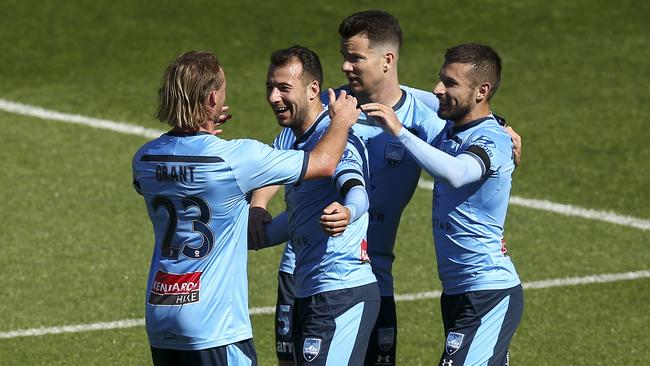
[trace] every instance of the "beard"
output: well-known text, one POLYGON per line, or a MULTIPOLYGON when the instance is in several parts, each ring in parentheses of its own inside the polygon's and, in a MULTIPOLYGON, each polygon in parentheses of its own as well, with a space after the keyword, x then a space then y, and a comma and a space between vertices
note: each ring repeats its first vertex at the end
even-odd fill
POLYGON ((471 110, 471 106, 469 102, 461 104, 452 99, 444 103, 440 100, 439 108, 437 113, 440 118, 446 120, 454 121, 458 121, 464 118, 471 110))

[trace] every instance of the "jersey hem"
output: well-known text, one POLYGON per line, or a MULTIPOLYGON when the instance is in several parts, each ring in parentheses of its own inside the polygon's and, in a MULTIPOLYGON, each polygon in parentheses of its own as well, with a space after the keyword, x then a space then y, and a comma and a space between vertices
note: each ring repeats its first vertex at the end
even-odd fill
POLYGON ((304 298, 312 296, 321 293, 331 291, 340 290, 357 287, 370 284, 377 282, 373 277, 372 279, 368 279, 356 281, 345 281, 345 285, 330 285, 332 284, 317 286, 311 289, 314 290, 309 292, 304 292, 296 291, 296 298, 304 298))
POLYGON ((155 342, 149 341, 150 345, 155 348, 179 350, 188 351, 200 350, 223 346, 228 345, 239 342, 245 340, 253 338, 252 332, 248 331, 237 335, 219 339, 219 340, 196 343, 165 343, 155 342))

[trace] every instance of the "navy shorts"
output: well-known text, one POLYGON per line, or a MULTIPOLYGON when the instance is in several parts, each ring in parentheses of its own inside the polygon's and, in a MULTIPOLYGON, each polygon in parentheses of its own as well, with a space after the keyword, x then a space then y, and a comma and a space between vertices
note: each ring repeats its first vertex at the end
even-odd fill
POLYGON ((164 349, 151 347, 152 358, 154 366, 209 366, 237 366, 244 365, 257 366, 257 358, 254 344, 252 339, 246 340, 222 346, 199 350, 182 350, 164 349))
POLYGON ((379 314, 376 322, 371 334, 364 364, 366 366, 395 366, 397 334, 397 319, 395 301, 394 296, 382 296, 381 301, 379 314))
POLYGON ((509 289, 499 290, 474 291, 455 295, 447 295, 443 293, 441 297, 441 305, 444 328, 446 337, 445 348, 440 359, 440 366, 470 365, 507 366, 509 344, 522 318, 524 305, 522 287, 519 285, 509 289))
POLYGON ((296 298, 294 302, 293 317, 293 328, 292 332, 296 365, 322 366, 326 365, 362 365, 364 360, 371 332, 379 313, 380 299, 377 282, 366 285, 345 289, 324 292, 305 298, 296 298))
POLYGON ((276 322, 275 332, 276 350, 276 355, 279 360, 293 361, 294 357, 293 352, 293 348, 291 326, 295 293, 295 284, 293 275, 285 272, 279 271, 278 276, 278 281, 277 298, 275 314, 276 322))

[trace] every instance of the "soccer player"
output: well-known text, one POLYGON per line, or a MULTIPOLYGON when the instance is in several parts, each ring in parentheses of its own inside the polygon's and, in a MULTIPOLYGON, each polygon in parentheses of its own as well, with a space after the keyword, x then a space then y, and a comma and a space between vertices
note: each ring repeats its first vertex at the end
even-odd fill
POLYGON ((521 320, 523 309, 523 292, 518 275, 510 258, 501 252, 501 242, 511 187, 511 176, 515 166, 512 156, 512 140, 490 113, 490 102, 500 83, 501 59, 491 47, 475 44, 463 44, 447 50, 434 92, 440 103, 438 115, 449 121, 443 137, 432 146, 423 141, 404 128, 391 108, 378 103, 362 104, 362 110, 379 122, 408 149, 425 171, 435 179, 432 215, 433 233, 438 263, 438 271, 443 287, 441 308, 447 344, 440 358, 440 365, 507 365, 509 344, 521 320))
MULTIPOLYGON (((281 271, 279 279, 281 289, 277 307, 279 322, 276 330, 278 357, 288 362, 295 361, 297 365, 357 365, 363 362, 370 334, 379 310, 379 290, 366 253, 366 242, 368 197, 364 186, 368 175, 368 168, 365 147, 359 138, 350 132, 345 152, 332 177, 302 183, 285 185, 286 211, 276 217, 267 229, 266 246, 279 244, 288 240, 294 254, 292 277, 288 279, 281 271), (344 210, 350 220, 344 233, 335 233, 320 227, 320 222, 344 210), (281 342, 292 342, 293 347, 280 347, 281 342), (286 302, 281 296, 288 291, 291 296, 286 302)), ((285 128, 273 144, 276 148, 310 151, 322 137, 331 121, 320 101, 322 70, 318 56, 306 47, 294 46, 272 53, 267 80, 267 99, 275 114, 279 124, 285 128)))
POLYGON ((226 96, 226 81, 224 72, 213 53, 191 51, 180 56, 166 69, 159 94, 158 119, 171 125, 171 130, 141 147, 133 158, 133 186, 143 197, 154 229, 155 241, 147 286, 146 307, 146 325, 154 365, 257 365, 248 310, 246 265, 247 257, 246 232, 248 209, 245 193, 268 184, 298 184, 304 179, 330 177, 342 156, 350 127, 358 117, 357 102, 353 96, 341 95, 335 101, 333 92, 329 114, 331 121, 319 144, 309 151, 280 151, 253 140, 224 140, 214 135, 216 126, 226 118, 221 116, 226 96))
MULTIPOLYGON (((370 201, 368 235, 368 252, 373 270, 378 280, 381 297, 380 313, 372 333, 365 361, 365 365, 389 366, 395 364, 397 333, 397 319, 395 307, 392 271, 394 245, 401 214, 413 195, 422 169, 396 138, 385 132, 376 122, 362 114, 354 129, 356 134, 363 139, 369 154, 370 177, 367 189, 370 201)), ((399 85, 397 69, 402 38, 402 32, 397 19, 385 11, 369 10, 352 14, 344 19, 339 26, 339 30, 343 60, 341 67, 350 84, 340 89, 351 92, 363 103, 374 102, 392 106, 403 125, 429 144, 444 130, 445 122, 436 115, 437 101, 433 94, 399 85)), ((284 291, 293 271, 291 246, 287 246, 280 265, 281 283, 278 296, 289 302, 291 297, 290 291, 284 291)), ((333 232, 343 232, 347 218, 345 210, 326 217, 323 224, 333 232)), ((263 213, 273 192, 273 188, 266 188, 252 196, 251 206, 263 213)), ((263 241, 264 232, 260 224, 264 219, 262 214, 252 214, 249 232, 253 241, 263 241)), ((291 136, 282 131, 279 135, 290 140, 291 136)), ((280 311, 277 318, 279 322, 283 315, 280 311)))

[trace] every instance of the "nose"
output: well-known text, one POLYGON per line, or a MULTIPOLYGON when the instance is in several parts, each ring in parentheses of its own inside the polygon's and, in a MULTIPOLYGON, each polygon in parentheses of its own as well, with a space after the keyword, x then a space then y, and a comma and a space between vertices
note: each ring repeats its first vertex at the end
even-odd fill
POLYGON ((433 93, 437 96, 443 95, 445 93, 445 89, 444 85, 441 81, 437 81, 439 82, 434 86, 433 93))
POLYGON ((267 98, 269 103, 271 104, 281 101, 280 95, 279 91, 277 87, 273 87, 273 88, 269 90, 267 98))
POLYGON ((353 68, 352 69, 352 64, 346 60, 344 60, 341 66, 341 70, 345 73, 352 72, 353 68))

